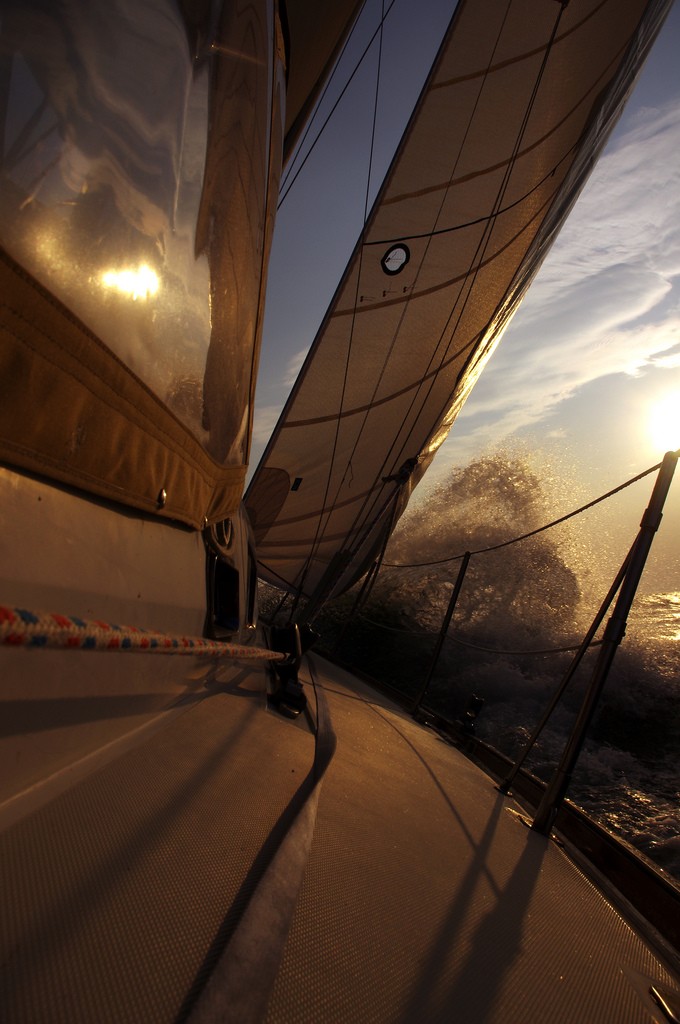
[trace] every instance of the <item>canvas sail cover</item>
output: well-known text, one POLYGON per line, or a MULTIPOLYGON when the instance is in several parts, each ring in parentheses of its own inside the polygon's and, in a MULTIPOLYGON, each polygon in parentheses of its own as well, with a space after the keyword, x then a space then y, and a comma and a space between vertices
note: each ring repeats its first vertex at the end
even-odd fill
POLYGON ((332 57, 354 19, 358 0, 338 0, 327 17, 312 0, 289 0, 289 18, 280 19, 277 0, 250 0, 246 3, 158 0, 3 0, 0 22, 0 283, 4 300, 0 316, 0 462, 197 529, 235 514, 242 497, 248 455, 268 256, 283 148, 320 86, 332 57))
POLYGON ((316 600, 348 587, 367 565, 444 439, 582 186, 614 122, 669 5, 663 0, 570 0, 461 0, 378 198, 245 499, 256 533, 262 576, 269 581, 316 600))

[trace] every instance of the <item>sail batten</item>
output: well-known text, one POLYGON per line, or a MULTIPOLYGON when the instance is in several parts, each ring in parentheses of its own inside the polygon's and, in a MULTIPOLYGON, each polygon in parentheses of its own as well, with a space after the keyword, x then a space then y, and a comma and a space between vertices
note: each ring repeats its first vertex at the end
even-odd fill
POLYGON ((668 7, 667 0, 574 0, 567 5, 545 0, 462 0, 448 29, 432 71, 349 264, 246 498, 262 551, 264 577, 309 597, 322 580, 329 593, 351 584, 397 517, 445 437, 586 179, 668 7), (276 508, 267 505, 265 480, 277 480, 276 508))

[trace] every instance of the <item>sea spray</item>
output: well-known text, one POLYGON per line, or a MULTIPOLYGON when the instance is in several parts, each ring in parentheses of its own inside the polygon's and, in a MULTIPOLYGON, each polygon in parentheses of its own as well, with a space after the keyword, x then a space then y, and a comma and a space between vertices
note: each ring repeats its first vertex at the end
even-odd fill
MULTIPOLYGON (((425 680, 435 643, 464 551, 474 552, 425 702, 450 718, 460 716, 473 693, 486 702, 476 728, 479 736, 512 757, 520 750, 560 682, 573 654, 558 649, 578 645, 605 595, 615 571, 609 558, 604 574, 598 571, 598 552, 580 518, 504 547, 506 542, 537 529, 551 520, 555 503, 525 459, 499 456, 483 458, 453 473, 438 488, 405 515, 389 547, 384 565, 368 601, 347 625, 356 590, 331 603, 317 622, 326 652, 333 652, 341 636, 341 659, 412 698, 425 680)), ((576 772, 569 796, 667 870, 680 878, 677 752, 679 746, 680 594, 655 594, 637 600, 576 772)), ((532 754, 528 767, 544 779, 552 774, 576 714, 597 654, 589 651, 532 754)), ((634 537, 621 540, 621 562, 634 537)))

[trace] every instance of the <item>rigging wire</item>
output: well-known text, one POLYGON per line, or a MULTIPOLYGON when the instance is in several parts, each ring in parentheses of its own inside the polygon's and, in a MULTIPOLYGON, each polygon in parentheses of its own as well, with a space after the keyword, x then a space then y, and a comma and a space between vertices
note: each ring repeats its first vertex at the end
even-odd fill
POLYGON ((284 177, 282 184, 282 193, 279 199, 277 210, 281 207, 306 163, 321 137, 368 53, 377 35, 382 33, 384 23, 396 1, 390 0, 389 6, 383 10, 379 24, 370 38, 340 93, 297 169, 291 179, 294 164, 311 129, 318 112, 339 67, 358 23, 359 18, 354 24, 331 75, 323 90, 314 112, 297 147, 295 156, 290 168, 284 177))
POLYGON ((379 554, 368 571, 348 617, 345 622, 335 645, 335 650, 339 647, 345 632, 351 623, 354 617, 367 602, 370 596, 383 564, 384 557, 397 517, 397 504, 396 499, 392 507, 391 514, 384 527, 384 533, 379 554))
MULTIPOLYGON (((357 276, 354 310, 348 341, 340 400, 340 413, 337 417, 331 457, 329 463, 323 501, 316 527, 314 540, 298 578, 297 593, 290 612, 292 618, 301 596, 306 577, 325 529, 328 524, 333 507, 327 512, 327 505, 335 463, 340 431, 341 415, 344 403, 350 366, 358 292, 360 285, 361 274, 362 248, 359 249, 359 266, 357 276), (327 523, 321 527, 325 515, 327 523)), ((378 32, 379 36, 377 67, 368 164, 364 206, 362 235, 365 229, 368 217, 370 190, 374 157, 383 45, 383 32, 385 17, 385 0, 382 0, 382 16, 378 32)), ((347 473, 347 468, 351 468, 351 457, 338 489, 342 486, 347 473)))
MULTIPOLYGON (((586 511, 663 467, 668 455, 680 459, 680 449, 668 453, 665 459, 586 504, 532 531, 501 543, 445 559, 421 563, 382 563, 393 568, 415 568, 441 564, 475 554, 483 554, 501 549, 545 531, 568 520, 586 511)), ((560 653, 568 653, 582 650, 583 643, 546 649, 507 650, 484 645, 449 634, 449 639, 460 646, 490 654, 512 656, 545 656, 560 653)), ((416 630, 393 626, 375 621, 360 611, 357 618, 376 628, 399 634, 413 636, 431 637, 433 631, 425 630, 416 630)), ((589 647, 601 646, 604 640, 590 640, 589 647)))

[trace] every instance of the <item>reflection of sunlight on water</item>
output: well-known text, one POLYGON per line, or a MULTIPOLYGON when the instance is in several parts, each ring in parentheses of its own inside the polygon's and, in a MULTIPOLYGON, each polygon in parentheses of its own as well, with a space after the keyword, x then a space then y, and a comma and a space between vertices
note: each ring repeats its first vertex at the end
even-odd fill
POLYGON ((680 642, 680 592, 658 593, 639 598, 635 624, 639 633, 645 632, 650 640, 680 642))
POLYGON ((670 614, 672 618, 673 631, 670 638, 676 641, 680 641, 680 592, 675 593, 667 596, 670 606, 670 614))
POLYGON ((104 272, 101 279, 105 287, 112 288, 130 297, 135 301, 139 299, 145 300, 159 291, 159 280, 157 275, 147 264, 142 264, 136 270, 128 268, 116 271, 112 270, 104 272))

